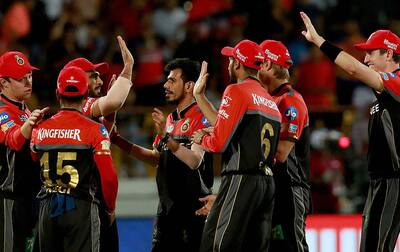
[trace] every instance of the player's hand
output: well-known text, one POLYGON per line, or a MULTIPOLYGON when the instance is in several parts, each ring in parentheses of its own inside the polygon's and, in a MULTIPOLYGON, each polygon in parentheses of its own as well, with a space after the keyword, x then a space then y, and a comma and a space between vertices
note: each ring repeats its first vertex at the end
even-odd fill
POLYGON ((195 96, 204 94, 206 86, 206 84, 209 74, 207 73, 207 69, 208 63, 205 61, 203 61, 201 66, 201 70, 198 78, 194 86, 193 91, 193 95, 195 96))
POLYGON ((305 12, 300 12, 300 15, 302 19, 305 26, 306 30, 301 32, 304 37, 309 41, 320 47, 321 45, 325 40, 325 39, 320 36, 315 29, 314 26, 311 21, 307 14, 303 13, 305 12))
POLYGON ((117 38, 121 52, 121 53, 123 60, 125 66, 133 67, 134 63, 134 59, 125 42, 121 36, 117 36, 117 38))
POLYGON ((195 212, 196 215, 208 215, 215 201, 216 197, 217 196, 212 194, 201 198, 199 198, 199 202, 200 201, 205 203, 204 206, 197 210, 195 212))
POLYGON ((205 132, 201 129, 196 131, 195 131, 192 136, 192 140, 194 144, 195 143, 201 145, 202 139, 207 133, 205 132))
POLYGON ((39 123, 43 118, 45 114, 49 109, 49 107, 46 107, 42 109, 36 109, 32 111, 27 121, 28 121, 29 125, 32 126, 33 126, 39 123))
POLYGON ((155 107, 152 113, 152 117, 153 121, 155 124, 156 133, 159 135, 163 136, 167 133, 165 131, 166 123, 166 119, 162 111, 156 108, 155 107))

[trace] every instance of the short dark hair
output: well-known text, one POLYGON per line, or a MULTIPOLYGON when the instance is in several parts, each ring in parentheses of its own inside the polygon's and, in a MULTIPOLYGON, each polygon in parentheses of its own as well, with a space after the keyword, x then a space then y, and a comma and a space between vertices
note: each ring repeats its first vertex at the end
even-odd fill
MULTIPOLYGON (((393 51, 393 61, 396 63, 400 63, 400 54, 398 54, 393 51)), ((387 49, 379 49, 380 55, 382 55, 387 52, 387 49)))
POLYGON ((86 95, 82 96, 67 96, 59 94, 60 98, 61 98, 66 101, 72 103, 78 103, 80 102, 87 97, 86 95))
POLYGON ((193 81, 195 82, 199 76, 200 72, 200 64, 196 61, 191 60, 188 58, 176 58, 171 61, 165 66, 164 70, 167 72, 180 68, 182 71, 182 79, 184 82, 193 81))

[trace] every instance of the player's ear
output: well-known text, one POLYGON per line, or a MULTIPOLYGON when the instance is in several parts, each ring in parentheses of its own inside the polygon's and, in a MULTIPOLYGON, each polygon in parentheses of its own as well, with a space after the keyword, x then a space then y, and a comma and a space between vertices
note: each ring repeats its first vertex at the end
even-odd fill
POLYGON ((234 65, 233 64, 234 68, 234 69, 238 70, 240 67, 240 62, 239 61, 235 59, 233 63, 234 65))
POLYGON ((193 91, 194 83, 193 81, 189 81, 185 83, 185 89, 187 92, 191 92, 193 91))
POLYGON ((388 48, 386 56, 387 60, 389 60, 393 59, 393 50, 389 49, 388 48))

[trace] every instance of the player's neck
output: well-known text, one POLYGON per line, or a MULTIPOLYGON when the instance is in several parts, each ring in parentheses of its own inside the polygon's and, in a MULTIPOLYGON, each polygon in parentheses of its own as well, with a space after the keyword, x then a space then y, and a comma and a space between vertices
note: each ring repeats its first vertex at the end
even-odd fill
POLYGON ((273 93, 278 87, 289 82, 289 80, 285 79, 273 79, 275 80, 271 81, 270 85, 268 85, 268 91, 269 93, 273 93))

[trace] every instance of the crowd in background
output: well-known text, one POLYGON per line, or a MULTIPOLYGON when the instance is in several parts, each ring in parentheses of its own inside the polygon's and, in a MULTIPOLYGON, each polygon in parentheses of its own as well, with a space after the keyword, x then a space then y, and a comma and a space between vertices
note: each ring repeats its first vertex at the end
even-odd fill
MULTIPOLYGON (((18 50, 30 55, 30 62, 42 70, 34 73, 34 95, 31 101, 31 108, 51 106, 54 112, 57 108, 55 93, 57 73, 71 58, 86 57, 96 63, 105 61, 110 64, 110 70, 103 78, 107 83, 113 74, 120 73, 122 66, 116 35, 123 36, 135 58, 133 88, 123 109, 118 114, 117 123, 120 134, 143 146, 151 146, 154 133, 151 117, 152 107, 157 106, 168 112, 170 108, 165 104, 163 85, 165 79, 164 64, 175 57, 187 57, 200 61, 205 60, 209 62, 208 70, 210 74, 207 89, 207 95, 217 108, 223 90, 229 83, 227 59, 221 56, 220 51, 223 45, 233 45, 245 38, 258 42, 268 39, 280 40, 287 45, 295 65, 292 69, 293 84, 303 96, 309 108, 311 129, 311 176, 314 213, 346 213, 361 212, 368 185, 366 165, 367 135, 369 106, 373 98, 371 91, 336 68, 318 49, 307 44, 299 32, 303 29, 299 14, 300 9, 308 13, 324 36, 341 47, 361 61, 364 54, 354 49, 352 45, 366 40, 365 35, 377 29, 389 29, 400 35, 400 2, 387 0, 373 1, 351 0, 194 0, 190 1, 174 0, 23 0, 1 0, 0 5, 0 54, 8 50, 18 50)), ((154 176, 156 170, 126 156, 115 148, 114 158, 121 177, 154 176)))

